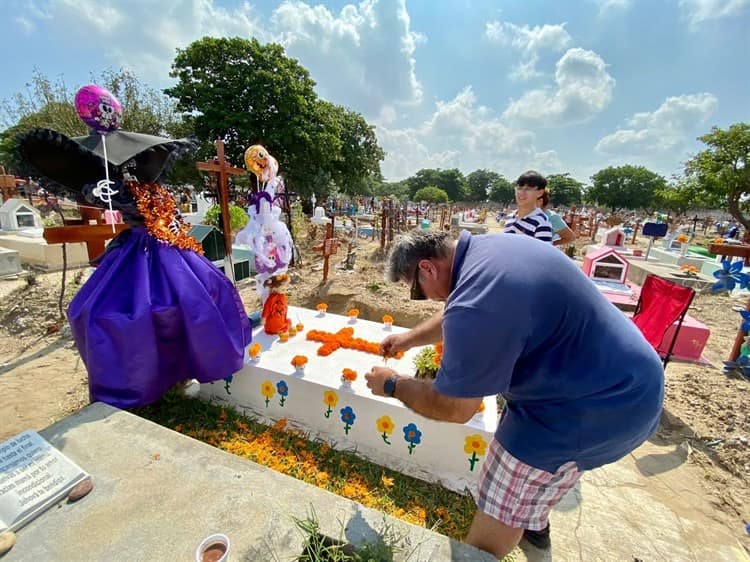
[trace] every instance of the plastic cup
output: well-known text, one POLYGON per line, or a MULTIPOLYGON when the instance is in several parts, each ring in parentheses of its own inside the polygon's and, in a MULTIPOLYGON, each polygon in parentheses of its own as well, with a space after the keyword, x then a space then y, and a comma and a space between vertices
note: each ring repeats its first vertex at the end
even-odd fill
POLYGON ((195 554, 195 562, 226 562, 230 547, 230 540, 226 535, 220 534, 213 534, 204 539, 197 548, 195 554))

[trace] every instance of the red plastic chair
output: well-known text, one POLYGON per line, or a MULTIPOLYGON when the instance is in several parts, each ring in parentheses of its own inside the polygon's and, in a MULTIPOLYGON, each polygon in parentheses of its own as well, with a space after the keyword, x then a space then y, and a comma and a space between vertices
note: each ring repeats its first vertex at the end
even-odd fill
POLYGON ((691 288, 682 286, 654 275, 648 275, 641 289, 640 297, 632 320, 643 334, 646 339, 654 348, 658 349, 669 327, 677 321, 677 326, 667 352, 663 358, 663 364, 665 368, 670 359, 682 323, 695 295, 695 291, 691 288))

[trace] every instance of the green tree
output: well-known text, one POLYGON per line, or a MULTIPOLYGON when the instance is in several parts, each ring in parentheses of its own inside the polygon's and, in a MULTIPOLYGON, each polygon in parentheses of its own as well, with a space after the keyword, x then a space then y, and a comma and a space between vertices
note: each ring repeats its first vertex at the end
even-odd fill
POLYGON ((548 183, 548 187, 551 193, 551 201, 553 206, 559 206, 568 207, 582 203, 583 184, 571 177, 568 172, 563 174, 554 174, 547 176, 548 183))
POLYGON ((466 178, 467 185, 466 196, 466 200, 471 201, 483 202, 488 199, 490 191, 497 180, 500 179, 500 175, 495 172, 485 169, 479 169, 470 173, 466 178))
POLYGON ((609 207, 613 213, 619 209, 639 209, 650 208, 653 203, 655 191, 666 187, 666 180, 661 176, 641 166, 624 165, 619 167, 609 167, 599 171, 591 178, 593 183, 587 192, 587 197, 590 202, 609 207))
POLYGON ((424 201, 430 203, 448 203, 448 194, 443 190, 434 186, 428 186, 417 191, 413 199, 417 202, 424 201))
POLYGON ((502 176, 499 176, 493 183, 490 189, 489 195, 489 199, 494 202, 503 205, 507 205, 515 200, 515 188, 509 181, 502 176))
POLYGON ((726 130, 714 127, 711 132, 698 138, 709 147, 696 155, 686 163, 686 172, 688 176, 697 180, 704 197, 727 208, 730 214, 746 228, 750 230, 750 219, 746 216, 743 201, 750 193, 750 169, 747 164, 750 154, 750 123, 735 123, 726 130))
POLYGON ((466 180, 461 172, 457 169, 442 170, 436 169, 421 169, 416 175, 411 177, 406 180, 409 187, 409 198, 414 201, 414 196, 418 190, 430 186, 435 186, 446 192, 451 201, 460 201, 465 199, 465 194, 467 185, 466 180))
POLYGON ((671 214, 679 217, 685 215, 689 210, 707 206, 702 193, 701 188, 696 178, 693 177, 679 178, 676 183, 666 185, 664 188, 657 189, 654 194, 654 204, 661 210, 666 210, 671 214))
POLYGON ((315 192, 319 198, 325 197, 335 187, 345 190, 356 189, 358 181, 376 171, 384 153, 377 146, 372 128, 356 113, 319 100, 314 90, 315 83, 304 68, 294 59, 285 56, 283 48, 275 44, 262 45, 255 39, 205 37, 178 51, 170 75, 178 80, 177 85, 164 91, 176 99, 179 110, 194 116, 194 128, 197 138, 207 141, 222 138, 227 144, 227 157, 236 164, 242 163, 244 150, 251 144, 262 144, 275 156, 290 189, 307 196, 315 192))

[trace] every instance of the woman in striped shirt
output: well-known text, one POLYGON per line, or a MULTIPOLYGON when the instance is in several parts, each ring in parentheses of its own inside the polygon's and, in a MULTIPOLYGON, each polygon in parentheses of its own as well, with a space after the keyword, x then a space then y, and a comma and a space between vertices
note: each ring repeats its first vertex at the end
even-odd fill
POLYGON ((516 182, 515 191, 515 197, 519 208, 505 220, 504 233, 521 234, 533 237, 546 242, 552 242, 552 227, 549 219, 542 209, 537 206, 544 194, 548 182, 542 175, 535 171, 527 171, 520 176, 516 182))

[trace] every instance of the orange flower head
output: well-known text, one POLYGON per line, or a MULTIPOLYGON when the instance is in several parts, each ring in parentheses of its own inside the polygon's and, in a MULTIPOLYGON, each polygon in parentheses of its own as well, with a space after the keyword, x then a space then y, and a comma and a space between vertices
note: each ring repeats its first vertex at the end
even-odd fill
POLYGON ((382 318, 382 322, 388 324, 392 324, 394 320, 392 316, 385 314, 382 318))
POLYGON ((306 356, 302 355, 296 355, 292 358, 291 363, 295 368, 301 368, 305 366, 308 362, 308 358, 306 356))
POLYGON ((348 368, 344 368, 342 372, 342 379, 346 381, 351 382, 355 381, 357 378, 357 372, 353 370, 348 368))
POLYGON ((287 332, 281 332, 277 335, 279 335, 279 340, 282 342, 287 342, 289 338, 289 333, 287 332))
POLYGON ((687 235, 685 234, 679 234, 681 235, 677 236, 676 241, 679 243, 687 243, 689 239, 687 235))
POLYGON ((301 323, 297 323, 295 327, 297 331, 298 332, 302 332, 304 328, 304 325, 301 323))
POLYGON ((326 311, 328 307, 329 306, 325 303, 319 303, 316 307, 317 310, 322 311, 326 311))
POLYGON ((296 328, 294 326, 290 326, 288 329, 289 336, 292 337, 296 336, 297 332, 296 328))
POLYGON ((483 400, 482 403, 481 401, 477 410, 477 413, 480 413, 484 411, 485 409, 485 405, 483 400))
POLYGON ((351 318, 356 318, 359 316, 360 312, 358 309, 354 308, 348 311, 348 316, 351 318))
POLYGON ((254 358, 258 357, 260 353, 262 348, 260 344, 256 342, 252 344, 251 344, 248 349, 248 354, 250 358, 254 358))

